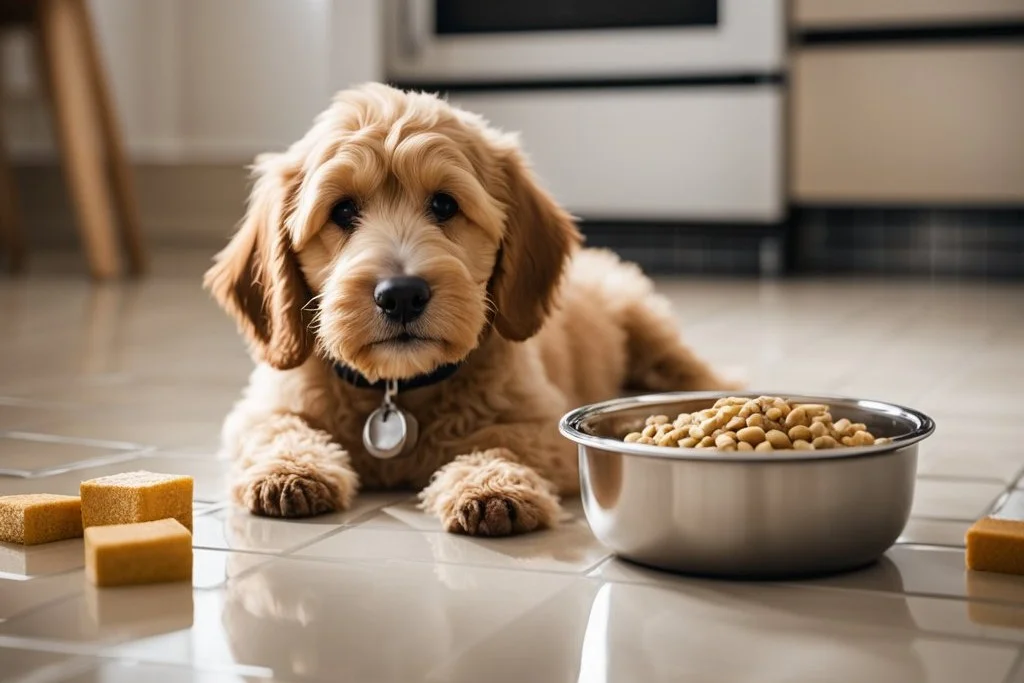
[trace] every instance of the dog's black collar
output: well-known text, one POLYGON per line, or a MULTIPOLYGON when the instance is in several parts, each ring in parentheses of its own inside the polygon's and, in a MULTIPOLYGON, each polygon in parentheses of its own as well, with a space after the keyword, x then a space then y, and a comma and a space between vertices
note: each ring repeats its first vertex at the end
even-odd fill
MULTIPOLYGON (((441 382, 451 377, 463 364, 459 362, 440 366, 429 373, 397 381, 397 391, 402 392, 427 387, 441 382)), ((382 379, 372 383, 363 375, 353 368, 341 363, 335 363, 334 369, 339 378, 358 388, 385 390, 388 380, 382 379)))

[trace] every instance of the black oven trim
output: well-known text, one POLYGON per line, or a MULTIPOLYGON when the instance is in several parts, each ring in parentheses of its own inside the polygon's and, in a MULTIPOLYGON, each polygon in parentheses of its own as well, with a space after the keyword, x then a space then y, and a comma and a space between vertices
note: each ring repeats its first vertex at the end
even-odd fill
POLYGON ((785 84, 786 78, 782 72, 748 73, 733 73, 695 74, 658 77, 594 78, 537 80, 524 80, 462 81, 456 80, 446 81, 403 79, 390 82, 394 86, 402 89, 432 92, 451 92, 455 93, 482 92, 533 91, 596 89, 626 89, 664 87, 682 88, 774 86, 785 84))

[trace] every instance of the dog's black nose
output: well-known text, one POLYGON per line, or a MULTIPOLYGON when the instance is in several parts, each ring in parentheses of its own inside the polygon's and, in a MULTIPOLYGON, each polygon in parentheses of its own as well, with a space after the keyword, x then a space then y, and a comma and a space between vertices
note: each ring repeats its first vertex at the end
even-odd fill
POLYGON ((386 279, 378 283, 374 291, 374 300, 379 309, 391 320, 395 322, 406 323, 413 321, 420 316, 426 307, 431 295, 431 291, 428 284, 423 278, 411 276, 401 276, 386 279))

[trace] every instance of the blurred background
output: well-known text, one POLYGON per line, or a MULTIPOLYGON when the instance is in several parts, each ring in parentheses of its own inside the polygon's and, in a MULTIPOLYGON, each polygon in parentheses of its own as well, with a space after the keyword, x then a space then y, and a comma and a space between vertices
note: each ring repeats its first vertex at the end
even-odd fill
POLYGON ((518 130, 545 183, 582 222, 590 244, 611 247, 655 273, 761 274, 837 272, 1002 277, 1024 276, 1024 0, 520 0, 513 2, 450 0, 0 0, 3 138, 9 189, 0 188, 0 232, 7 254, 63 251, 90 252, 95 275, 132 269, 113 255, 121 238, 129 253, 179 249, 215 251, 241 217, 247 184, 246 165, 258 152, 282 148, 301 135, 336 90, 375 80, 440 92, 507 129, 518 130), (121 155, 128 170, 106 184, 100 176, 121 155), (90 29, 101 69, 87 70, 90 29), (111 221, 130 224, 119 237, 106 226, 111 221))

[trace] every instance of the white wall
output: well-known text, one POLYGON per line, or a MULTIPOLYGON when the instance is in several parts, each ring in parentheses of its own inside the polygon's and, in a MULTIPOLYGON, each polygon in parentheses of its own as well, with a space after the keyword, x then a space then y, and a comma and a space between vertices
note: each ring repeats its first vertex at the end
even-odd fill
MULTIPOLYGON (((337 89, 356 83, 383 78, 379 6, 376 0, 89 0, 130 153, 136 161, 152 163, 233 163, 250 160, 256 153, 283 147, 300 135, 337 89)), ((53 155, 47 110, 36 83, 32 45, 28 35, 14 33, 3 44, 5 108, 10 147, 15 158, 47 158, 53 155)))

